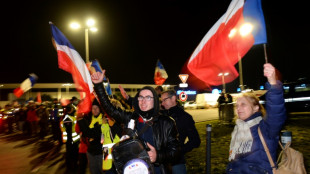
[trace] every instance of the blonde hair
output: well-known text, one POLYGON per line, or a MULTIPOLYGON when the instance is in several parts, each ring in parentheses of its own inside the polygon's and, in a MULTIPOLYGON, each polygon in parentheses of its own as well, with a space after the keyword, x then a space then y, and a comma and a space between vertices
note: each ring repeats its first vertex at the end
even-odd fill
POLYGON ((267 114, 266 113, 265 109, 262 104, 259 103, 260 100, 259 99, 255 94, 256 93, 251 92, 247 92, 245 93, 241 93, 235 98, 237 99, 243 97, 248 101, 254 106, 259 106, 259 107, 258 111, 261 112, 263 117, 267 114))

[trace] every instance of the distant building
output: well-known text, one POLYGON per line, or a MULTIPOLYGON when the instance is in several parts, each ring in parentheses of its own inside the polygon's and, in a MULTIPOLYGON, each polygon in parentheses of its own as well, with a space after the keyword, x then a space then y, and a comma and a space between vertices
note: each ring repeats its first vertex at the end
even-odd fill
MULTIPOLYGON (((53 98, 62 99, 70 99, 74 96, 78 97, 79 98, 80 96, 76 89, 74 84, 70 83, 36 83, 33 87, 19 98, 18 99, 20 101, 26 101, 30 99, 34 99, 37 97, 37 93, 40 92, 41 96, 45 94, 49 95, 53 98)), ((2 107, 6 104, 11 102, 17 99, 13 92, 14 89, 20 86, 20 84, 14 83, 10 84, 0 84, 0 106, 3 106, 2 107)), ((151 86, 155 88, 158 85, 148 84, 110 84, 112 91, 113 94, 120 92, 118 86, 121 85, 126 91, 128 95, 133 96, 137 93, 138 90, 147 85, 151 86)), ((164 89, 164 90, 169 89, 174 87, 175 86, 166 85, 162 85, 164 89)))

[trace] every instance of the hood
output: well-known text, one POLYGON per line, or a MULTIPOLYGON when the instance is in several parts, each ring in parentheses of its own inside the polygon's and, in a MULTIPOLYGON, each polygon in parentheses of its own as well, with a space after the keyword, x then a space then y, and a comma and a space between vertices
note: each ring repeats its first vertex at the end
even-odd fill
POLYGON ((154 88, 150 86, 146 86, 144 87, 138 91, 138 92, 134 98, 133 105, 135 112, 144 117, 148 119, 152 117, 154 117, 158 115, 159 109, 159 98, 154 88), (152 92, 152 93, 154 97, 154 108, 146 112, 145 111, 144 113, 146 113, 146 115, 144 114, 143 113, 143 111, 140 110, 138 102, 138 97, 141 91, 146 89, 149 90, 152 92))

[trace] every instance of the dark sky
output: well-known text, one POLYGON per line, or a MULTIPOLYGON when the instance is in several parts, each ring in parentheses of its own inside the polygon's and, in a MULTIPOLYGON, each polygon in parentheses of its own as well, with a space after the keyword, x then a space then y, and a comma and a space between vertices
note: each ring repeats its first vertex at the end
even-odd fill
MULTIPOLYGON (((169 76, 165 83, 178 85, 181 81, 178 76, 183 65, 190 56, 203 37, 220 17, 225 13, 231 0, 141 0, 123 1, 89 0, 85 1, 71 0, 43 0, 39 1, 12 1, 1 7, 2 29, 2 53, 0 73, 1 77, 0 83, 20 83, 27 78, 30 73, 38 74, 38 83, 56 83, 73 82, 70 74, 58 68, 57 55, 52 45, 49 21, 51 21, 60 29, 83 58, 85 58, 85 51, 84 30, 72 31, 69 27, 70 20, 78 20, 82 23, 89 17, 93 17, 97 21, 98 33, 89 33, 89 41, 90 59, 98 59, 112 83, 145 84, 154 84, 153 76, 157 59, 161 61, 169 76)), ((306 4, 281 1, 262 0, 263 9, 266 21, 267 35, 267 52, 269 61, 275 65, 282 74, 283 80, 291 81, 301 77, 308 77, 310 70, 308 61, 309 57, 308 53, 310 49, 309 36, 310 27, 307 23, 309 14, 306 4)), ((262 72, 264 61, 264 51, 262 45, 255 45, 243 59, 243 72, 244 84, 254 89, 265 82, 262 72)), ((239 83, 239 78, 225 86, 234 90, 239 83)))

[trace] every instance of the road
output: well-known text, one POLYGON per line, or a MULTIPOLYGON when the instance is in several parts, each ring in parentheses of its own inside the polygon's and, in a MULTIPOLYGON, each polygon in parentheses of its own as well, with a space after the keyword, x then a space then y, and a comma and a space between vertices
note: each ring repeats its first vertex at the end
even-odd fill
MULTIPOLYGON (((23 136, 20 132, 16 132, 12 134, 0 134, 0 173, 21 174, 29 173, 40 174, 56 173, 63 174, 74 173, 66 170, 65 159, 65 144, 60 147, 56 146, 52 140, 51 142, 51 137, 47 136, 44 140, 39 140, 38 138, 28 137, 24 135, 23 136)), ((218 111, 217 107, 212 109, 201 109, 185 110, 192 115, 195 122, 202 122, 202 121, 218 119, 218 111)))
POLYGON ((186 109, 185 111, 192 115, 195 122, 200 122, 210 120, 214 120, 219 118, 218 113, 218 108, 210 108, 208 109, 186 109))

